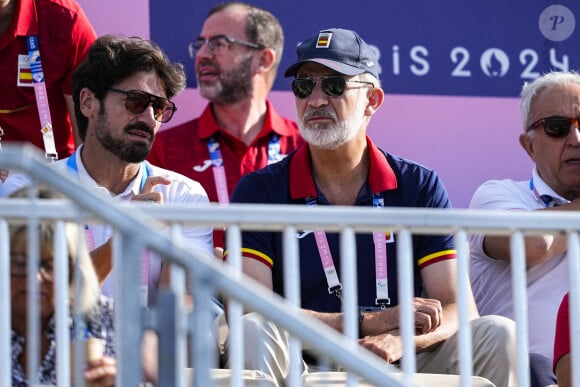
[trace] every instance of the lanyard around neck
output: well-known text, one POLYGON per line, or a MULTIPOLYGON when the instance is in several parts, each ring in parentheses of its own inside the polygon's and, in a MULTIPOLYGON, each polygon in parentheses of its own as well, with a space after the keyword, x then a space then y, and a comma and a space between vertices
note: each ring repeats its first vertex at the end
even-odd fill
MULTIPOLYGON (((78 167, 76 159, 77 154, 77 150, 68 158, 67 163, 67 168, 71 171, 75 172, 78 176, 79 174, 78 167)), ((146 181, 149 175, 149 170, 145 162, 142 162, 140 167, 142 172, 141 176, 140 191, 142 191, 144 187, 146 181)))
MULTIPOLYGON (((228 204, 230 203, 225 169, 218 139, 217 138, 217 134, 213 134, 208 140, 208 149, 212 165, 212 170, 219 204, 228 204)), ((268 148, 268 164, 279 161, 281 159, 280 154, 280 136, 272 132, 268 148)))
POLYGON ((32 76, 35 95, 41 127, 41 131, 45 150, 45 157, 53 161, 58 159, 55 143, 47 91, 41 60, 37 36, 27 36, 26 40, 30 65, 32 76))
MULTIPOLYGON (((387 261, 386 238, 384 231, 374 231, 373 236, 375 255, 375 283, 376 293, 375 304, 383 308, 390 304, 388 288, 388 276, 387 261)), ((320 230, 314 230, 314 234, 319 254, 327 282, 329 294, 334 294, 342 301, 341 291, 342 287, 334 263, 331 252, 325 232, 320 230)), ((373 208, 384 208, 384 199, 382 193, 373 194, 373 208)), ((317 202, 315 197, 306 197, 306 204, 309 206, 316 206, 317 202)))

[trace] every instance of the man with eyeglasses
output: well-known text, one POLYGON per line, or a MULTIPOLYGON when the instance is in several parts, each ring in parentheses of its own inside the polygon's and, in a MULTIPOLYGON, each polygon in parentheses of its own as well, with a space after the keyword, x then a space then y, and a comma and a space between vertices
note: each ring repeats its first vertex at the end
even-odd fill
MULTIPOLYGON (((524 84, 521 94, 521 113, 524 132, 519 137, 520 144, 534 163, 530 179, 522 181, 508 179, 487 181, 478 188, 471 199, 470 208, 510 211, 533 211, 552 212, 580 210, 580 136, 579 128, 580 108, 580 74, 572 72, 551 72, 540 77, 532 82, 524 84)), ((533 369, 537 370, 536 377, 542 381, 538 385, 553 384, 552 365, 555 324, 558 308, 564 295, 569 289, 566 237, 548 234, 525 236, 525 246, 527 278, 529 346, 533 369)), ((514 318, 511 268, 510 238, 506 236, 482 235, 473 235, 470 240, 471 258, 471 282, 478 307, 481 315, 498 314, 514 318)))
MULTIPOLYGON (((241 176, 280 160, 303 143, 294 122, 278 115, 267 98, 274 82, 283 51, 284 38, 281 24, 269 11, 239 2, 226 2, 213 7, 209 12, 199 36, 189 46, 189 52, 195 63, 197 85, 200 95, 210 101, 200 117, 158 134, 148 160, 154 164, 180 173, 201 183, 207 192, 211 202, 228 203, 232 192, 241 176)), ((216 247, 223 247, 223 230, 215 230, 214 243, 216 247)))
MULTIPOLYGON (((367 44, 356 32, 343 29, 321 30, 297 47, 298 60, 286 70, 285 75, 296 77, 292 82, 300 131, 307 144, 280 162, 243 177, 234 191, 231 202, 289 204, 302 206, 335 205, 374 207, 406 207, 449 208, 450 201, 442 183, 434 171, 379 149, 365 133, 370 120, 383 103, 384 94, 379 81, 380 68, 377 49, 367 44)), ((416 329, 417 371, 421 373, 459 374, 457 359, 456 253, 451 235, 415 235, 413 246, 415 289, 413 308, 416 329)), ((390 363, 398 363, 404 353, 400 335, 397 278, 397 251, 398 235, 383 230, 356 236, 359 315, 359 344, 390 363)), ((339 234, 319 231, 302 231, 297 234, 300 258, 300 291, 303 311, 339 331, 343 328, 339 234)), ((469 294, 475 375, 487 378, 499 386, 515 386, 515 368, 513 360, 515 348, 514 323, 498 315, 479 319, 473 300, 469 294)), ((243 272, 275 292, 284 296, 284 247, 282 233, 247 231, 242 233, 243 272)), ((252 367, 258 367, 262 361, 281 385, 285 382, 289 362, 287 336, 271 323, 262 321, 253 314, 243 316, 246 342, 258 340, 254 332, 264 332, 267 356, 252 367)), ((249 344, 246 359, 255 359, 254 345, 249 344)), ((304 357, 309 364, 317 359, 304 357)))

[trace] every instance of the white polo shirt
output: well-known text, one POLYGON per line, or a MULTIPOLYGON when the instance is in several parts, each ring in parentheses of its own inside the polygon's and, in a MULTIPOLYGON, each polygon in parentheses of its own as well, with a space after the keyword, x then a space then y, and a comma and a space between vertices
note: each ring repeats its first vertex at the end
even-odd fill
MULTIPOLYGON (((171 180, 171 184, 167 185, 159 184, 154 187, 154 191, 162 193, 164 204, 186 204, 197 205, 209 204, 208 196, 202 186, 197 182, 175 172, 160 168, 144 161, 138 174, 120 195, 115 195, 97 183, 87 172, 80 156, 82 144, 71 157, 75 157, 75 168, 70 168, 69 158, 63 159, 54 163, 55 168, 65 169, 80 179, 81 184, 85 187, 118 200, 130 200, 140 192, 145 172, 149 176, 164 176, 171 180)), ((182 231, 186 248, 199 249, 213 255, 213 228, 184 226, 182 231)), ((156 299, 161 267, 161 258, 152 252, 149 256, 147 295, 149 303, 156 299)), ((89 248, 93 249, 102 245, 112 236, 113 230, 111 226, 102 224, 87 225, 88 229, 86 233, 89 248)), ((16 173, 9 175, 10 181, 10 188, 6 195, 8 195, 17 189, 30 184, 30 179, 25 175, 16 173)), ((114 298, 114 277, 112 272, 102 286, 103 294, 114 298)))
MULTIPOLYGON (((552 360, 557 311, 564 294, 569 290, 568 267, 565 253, 542 264, 529 268, 527 272, 528 321, 529 335, 529 349, 531 353, 540 353, 552 360)), ((500 315, 514 319, 512 292, 511 267, 509 262, 488 257, 483 250, 484 235, 474 235, 470 237, 471 258, 470 271, 471 283, 478 309, 481 315, 500 315)), ((530 181, 515 181, 507 179, 487 181, 478 188, 471 201, 470 208, 510 211, 527 211, 545 208, 545 203, 534 194, 530 187, 530 181)), ((534 167, 533 174, 533 183, 539 195, 549 195, 564 203, 570 202, 554 192, 540 177, 534 167)))

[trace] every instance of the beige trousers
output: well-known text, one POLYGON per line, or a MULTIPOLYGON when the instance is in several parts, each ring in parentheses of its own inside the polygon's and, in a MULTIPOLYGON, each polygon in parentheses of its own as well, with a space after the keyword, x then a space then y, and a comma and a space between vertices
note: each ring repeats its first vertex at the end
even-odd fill
MULTIPOLYGON (((508 387, 517 386, 516 351, 516 340, 515 323, 510 319, 500 316, 490 315, 471 321, 472 342, 473 375, 484 377, 499 387, 508 387)), ((422 373, 455 374, 459 374, 458 341, 458 335, 454 334, 432 352, 420 353, 416 354, 417 372, 422 373)))
MULTIPOLYGON (((485 316, 471 322, 473 353, 473 375, 485 378, 498 387, 508 387, 517 386, 515 323, 510 319, 499 316, 485 316)), ((289 370, 288 333, 270 322, 264 320, 257 313, 250 313, 242 317, 243 332, 245 344, 243 349, 246 369, 260 370, 273 378, 280 387, 285 386, 289 370)), ((458 335, 454 334, 436 349, 430 352, 416 354, 417 373, 459 375, 458 335)), ((226 355, 229 350, 228 342, 226 341, 226 355)), ((304 365, 304 373, 309 372, 304 365)))

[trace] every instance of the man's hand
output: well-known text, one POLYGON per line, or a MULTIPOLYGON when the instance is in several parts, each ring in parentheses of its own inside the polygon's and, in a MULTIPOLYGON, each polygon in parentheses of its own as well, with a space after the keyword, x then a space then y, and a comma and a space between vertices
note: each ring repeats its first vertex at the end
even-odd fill
POLYGON ((159 184, 167 185, 171 184, 171 180, 163 176, 149 176, 146 180, 142 190, 139 194, 134 196, 131 200, 134 201, 145 201, 163 204, 163 197, 162 193, 153 191, 154 187, 159 184))
POLYGON ((214 255, 219 259, 217 260, 223 261, 224 259, 224 249, 221 247, 214 247, 214 255))
POLYGON ((435 299, 419 298, 417 297, 413 299, 413 307, 415 323, 417 334, 425 334, 433 331, 441 325, 442 321, 442 305, 440 301, 435 299))
MULTIPOLYGON (((417 334, 425 334, 433 331, 441 325, 442 321, 442 305, 439 300, 433 299, 414 297, 412 303, 417 334)), ((391 308, 375 312, 366 313, 363 321, 362 332, 363 335, 373 336, 382 334, 399 328, 400 320, 400 306, 391 308)))
POLYGON ((402 341, 401 337, 396 334, 396 331, 376 336, 369 336, 358 340, 359 344, 368 350, 390 363, 397 361, 402 357, 403 351, 402 341))

